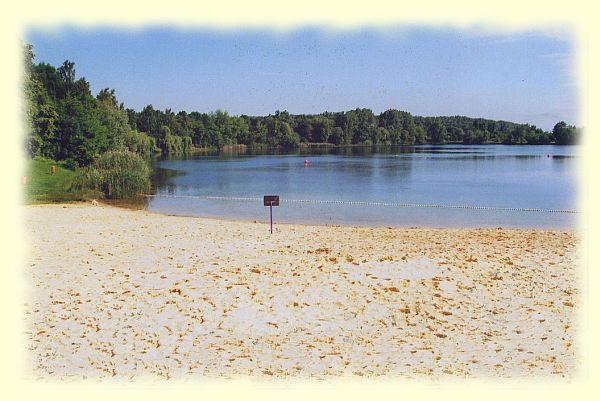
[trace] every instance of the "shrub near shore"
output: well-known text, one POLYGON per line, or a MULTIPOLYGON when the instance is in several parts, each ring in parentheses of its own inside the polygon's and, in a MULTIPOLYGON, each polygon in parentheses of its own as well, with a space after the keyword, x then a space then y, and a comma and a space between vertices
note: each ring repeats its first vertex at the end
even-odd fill
POLYGON ((80 169, 74 181, 74 187, 81 191, 91 191, 110 199, 134 198, 141 195, 150 189, 150 169, 146 161, 141 157, 135 153, 126 150, 108 151, 102 155, 90 166, 80 169))

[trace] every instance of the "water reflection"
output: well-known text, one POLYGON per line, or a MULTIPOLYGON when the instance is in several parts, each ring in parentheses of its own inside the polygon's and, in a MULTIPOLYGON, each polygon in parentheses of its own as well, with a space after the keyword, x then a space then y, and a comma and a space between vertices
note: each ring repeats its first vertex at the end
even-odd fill
POLYGON ((151 192, 155 193, 159 191, 168 193, 169 194, 175 194, 178 186, 175 181, 175 178, 182 175, 186 175, 184 171, 159 167, 155 165, 152 172, 151 177, 151 192))
MULTIPOLYGON (((576 209, 577 182, 574 164, 566 162, 577 157, 578 147, 553 146, 458 145, 420 146, 366 146, 303 148, 290 152, 243 148, 230 149, 226 152, 205 152, 184 157, 167 157, 157 160, 152 189, 158 194, 192 196, 257 197, 270 193, 279 194, 284 199, 332 200, 425 204, 468 205, 500 207, 563 209, 576 209)), ((516 227, 566 227, 574 221, 576 217, 488 212, 475 213, 461 210, 411 210, 395 211, 343 205, 329 206, 306 204, 287 205, 278 209, 293 221, 329 221, 339 224, 358 224, 388 221, 390 225, 401 225, 410 221, 412 225, 429 224, 456 224, 481 226, 493 221, 516 227)), ((259 205, 203 201, 198 199, 153 198, 147 207, 153 211, 256 220, 264 211, 259 205)))
POLYGON ((161 156, 159 160, 191 160, 199 158, 213 157, 223 160, 231 160, 246 156, 284 155, 295 156, 324 155, 354 156, 389 155, 426 154, 489 156, 496 157, 502 156, 523 157, 536 157, 565 158, 575 157, 579 152, 579 146, 531 145, 454 145, 380 145, 364 146, 360 145, 334 146, 304 146, 293 150, 271 149, 263 147, 232 147, 221 150, 198 150, 192 154, 169 156, 161 156))

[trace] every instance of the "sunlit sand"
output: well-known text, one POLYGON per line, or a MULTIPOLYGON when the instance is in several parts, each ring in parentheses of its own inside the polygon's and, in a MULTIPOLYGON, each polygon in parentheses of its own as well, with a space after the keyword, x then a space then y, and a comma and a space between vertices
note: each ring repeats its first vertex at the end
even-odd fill
POLYGON ((25 222, 29 243, 25 279, 29 290, 25 307, 30 375, 34 378, 70 380, 109 378, 125 380, 152 380, 250 377, 254 379, 351 377, 424 378, 546 378, 568 380, 576 375, 581 362, 577 312, 581 307, 579 235, 574 231, 483 229, 416 229, 278 225, 270 236, 268 224, 170 216, 105 206, 73 205, 24 206, 25 222))

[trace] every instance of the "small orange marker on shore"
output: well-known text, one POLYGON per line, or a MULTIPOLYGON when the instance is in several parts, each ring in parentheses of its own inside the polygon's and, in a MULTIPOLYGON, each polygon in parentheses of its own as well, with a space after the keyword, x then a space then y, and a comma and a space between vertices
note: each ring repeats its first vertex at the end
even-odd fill
POLYGON ((53 165, 51 167, 51 174, 55 174, 56 172, 56 167, 57 166, 53 165))

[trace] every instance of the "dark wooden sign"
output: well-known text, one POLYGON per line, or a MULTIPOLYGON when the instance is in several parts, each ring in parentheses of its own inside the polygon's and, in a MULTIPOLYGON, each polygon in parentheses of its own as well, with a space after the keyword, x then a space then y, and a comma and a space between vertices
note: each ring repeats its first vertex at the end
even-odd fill
POLYGON ((279 196, 277 195, 271 195, 267 196, 264 196, 264 206, 279 206, 279 196))
POLYGON ((277 195, 266 195, 268 196, 264 196, 264 206, 269 206, 270 212, 270 229, 271 235, 273 232, 273 226, 272 207, 275 206, 279 206, 279 196, 277 195))

